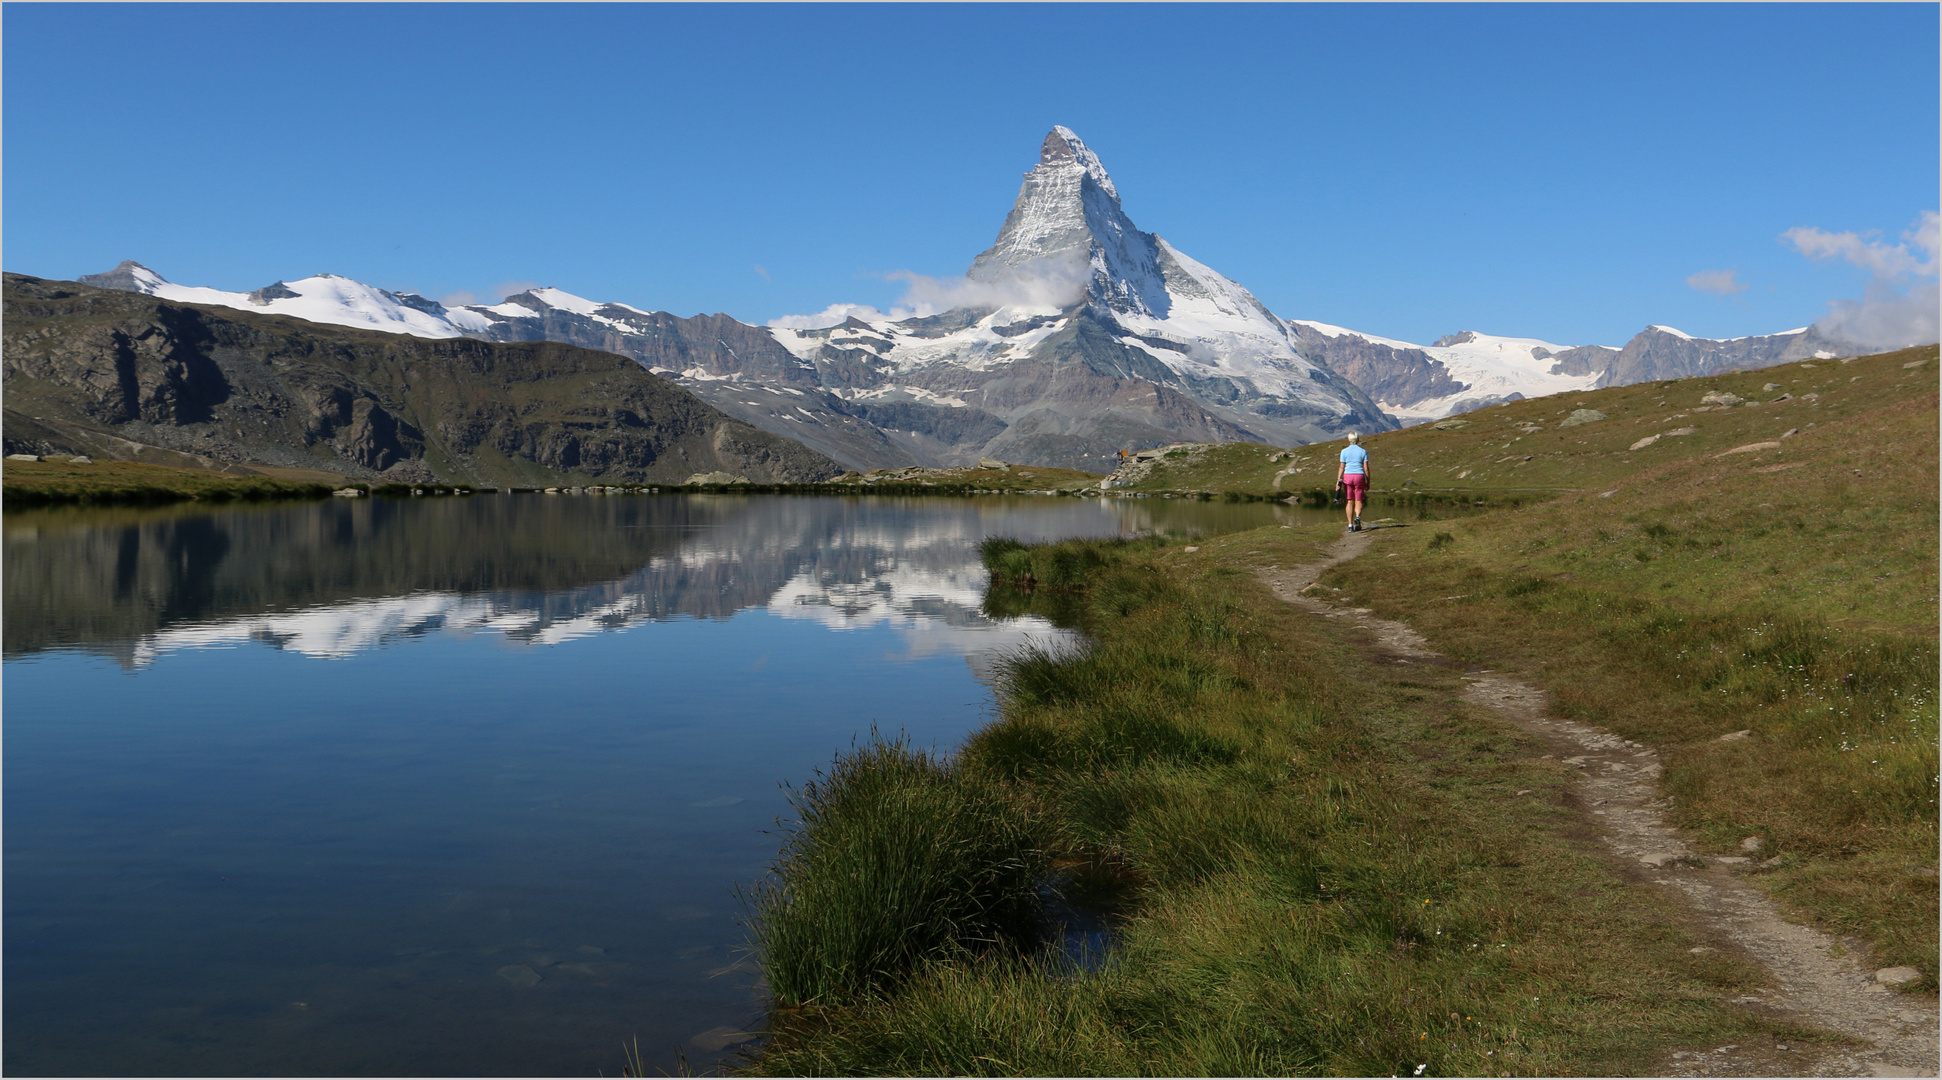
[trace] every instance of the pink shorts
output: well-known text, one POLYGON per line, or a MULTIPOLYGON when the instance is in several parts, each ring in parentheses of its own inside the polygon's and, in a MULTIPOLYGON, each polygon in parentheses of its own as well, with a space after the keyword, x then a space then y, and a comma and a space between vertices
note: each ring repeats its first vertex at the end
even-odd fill
POLYGON ((1364 501, 1368 488, 1368 476, 1364 474, 1345 474, 1341 480, 1344 491, 1344 498, 1348 500, 1364 501))

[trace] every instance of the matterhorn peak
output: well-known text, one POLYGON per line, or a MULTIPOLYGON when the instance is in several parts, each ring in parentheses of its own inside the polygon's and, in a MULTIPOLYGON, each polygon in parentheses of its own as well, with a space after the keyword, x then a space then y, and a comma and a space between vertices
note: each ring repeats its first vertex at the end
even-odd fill
MULTIPOLYGON (((1026 280, 1085 281, 1083 297, 1113 310, 1163 315, 1168 305, 1156 238, 1139 230, 1124 213, 1116 189, 1097 155, 1069 128, 1057 125, 1042 141, 1039 164, 1025 174, 1015 202, 992 247, 976 258, 966 276, 975 281, 991 283, 1026 280)), ((1082 298, 1074 295, 1060 299, 1060 307, 1082 298)))
POLYGON ((1055 126, 1042 143, 1040 166, 1057 167, 1069 162, 1078 166, 1105 192, 1117 202, 1119 196, 1101 161, 1072 130, 1062 126, 1055 126))

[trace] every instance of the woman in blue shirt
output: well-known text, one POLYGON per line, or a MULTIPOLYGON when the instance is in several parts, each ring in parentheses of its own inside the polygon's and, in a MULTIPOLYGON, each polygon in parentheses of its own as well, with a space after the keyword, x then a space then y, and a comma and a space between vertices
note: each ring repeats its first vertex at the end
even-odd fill
POLYGON ((1367 451, 1359 445, 1359 433, 1348 434, 1348 445, 1341 451, 1338 472, 1338 483, 1344 491, 1349 532, 1361 531, 1360 514, 1367 494, 1370 477, 1367 451))

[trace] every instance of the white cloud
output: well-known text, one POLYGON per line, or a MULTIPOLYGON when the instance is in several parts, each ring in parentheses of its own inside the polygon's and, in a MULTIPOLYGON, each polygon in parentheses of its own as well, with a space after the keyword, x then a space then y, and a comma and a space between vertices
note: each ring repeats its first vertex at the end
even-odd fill
POLYGON ((897 320, 932 315, 959 308, 997 308, 1008 307, 1060 309, 1076 304, 1083 297, 1091 266, 1077 251, 1067 256, 1038 259, 1005 271, 1003 275, 987 281, 965 277, 936 278, 901 270, 884 275, 889 280, 904 282, 906 292, 887 313, 868 305, 838 303, 812 315, 792 315, 770 320, 771 326, 795 329, 815 329, 837 325, 851 316, 867 321, 884 319, 897 320))
POLYGON ((1817 262, 1838 257, 1869 272, 1871 278, 1862 298, 1831 301, 1828 315, 1814 325, 1823 336, 1878 348, 1895 348, 1932 343, 1942 337, 1942 293, 1938 293, 1938 249, 1942 247, 1942 215, 1928 210, 1903 234, 1901 243, 1891 245, 1854 232, 1831 233, 1812 227, 1796 227, 1781 235, 1803 254, 1817 262))
POLYGON ((1686 279, 1686 284, 1695 290, 1722 296, 1730 296, 1746 291, 1747 285, 1737 280, 1737 269, 1704 271, 1693 274, 1686 279))
POLYGON ((824 328, 839 325, 852 316, 865 321, 874 321, 886 319, 896 320, 911 317, 916 313, 906 309, 893 308, 892 312, 886 313, 870 305, 839 303, 830 305, 822 311, 814 314, 782 316, 769 321, 768 325, 772 327, 803 330, 824 328))
POLYGON ((506 298, 542 287, 537 283, 520 280, 505 281, 491 289, 493 294, 498 296, 501 303, 506 298))

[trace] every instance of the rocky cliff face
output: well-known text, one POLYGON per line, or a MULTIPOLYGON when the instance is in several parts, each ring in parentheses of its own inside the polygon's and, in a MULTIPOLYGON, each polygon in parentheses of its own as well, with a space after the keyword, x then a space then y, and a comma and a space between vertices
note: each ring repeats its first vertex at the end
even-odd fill
POLYGON ((1668 327, 1650 326, 1633 338, 1598 371, 1598 386, 1618 386, 1653 380, 1674 379, 1771 366, 1795 360, 1866 355, 1875 349, 1825 338, 1813 327, 1781 334, 1725 339, 1695 338, 1668 327))
POLYGON ((678 481, 695 472, 720 470, 768 481, 816 481, 842 471, 833 461, 787 439, 738 423, 625 357, 552 342, 502 344, 464 338, 436 340, 167 302, 146 295, 8 274, 5 280, 5 337, 0 349, 6 387, 5 431, 8 450, 70 450, 110 457, 141 457, 143 448, 203 461, 323 469, 354 477, 504 486, 562 482, 678 481))

